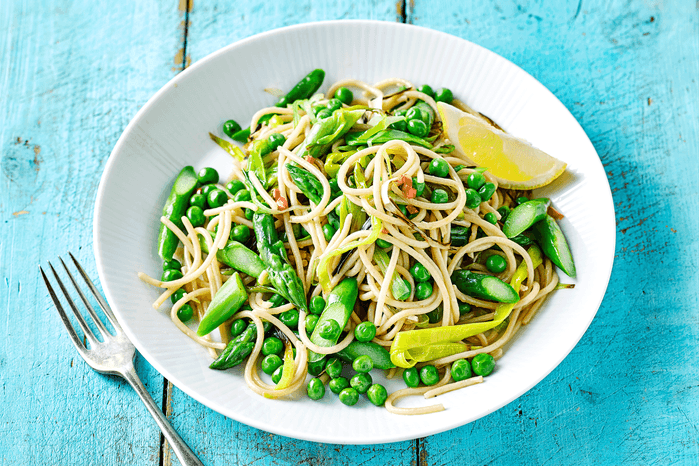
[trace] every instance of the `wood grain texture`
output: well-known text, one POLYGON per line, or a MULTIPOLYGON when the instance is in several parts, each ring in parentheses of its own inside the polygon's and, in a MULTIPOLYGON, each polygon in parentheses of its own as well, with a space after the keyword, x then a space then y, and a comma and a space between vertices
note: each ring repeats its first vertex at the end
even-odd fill
MULTIPOLYGON (((134 392, 118 379, 99 375, 87 366, 73 348, 41 281, 37 266, 70 250, 82 261, 90 275, 96 278, 92 249, 92 210, 98 182, 108 156, 121 132, 142 104, 173 75, 174 57, 182 42, 181 18, 174 3, 163 5, 141 2, 95 2, 86 0, 70 2, 50 1, 0 1, 0 219, 2 231, 0 242, 0 299, 2 310, 0 332, 0 464, 16 465, 29 464, 159 464, 160 433, 134 392)), ((137 369, 158 404, 162 401, 163 378, 147 364, 138 362, 137 369)))
MULTIPOLYGON (((412 441, 372 446, 354 446, 323 444, 301 441, 267 433, 229 419, 214 412, 195 401, 170 384, 168 415, 178 430, 192 437, 186 439, 207 465, 242 464, 307 464, 311 465, 354 464, 365 466, 376 465, 406 465, 415 463, 417 443, 412 441)), ((251 2, 245 5, 220 1, 211 2, 195 1, 189 15, 187 42, 187 62, 194 62, 219 49, 237 40, 275 28, 304 22, 331 19, 375 19, 391 21, 400 20, 400 14, 394 2, 365 1, 349 2, 298 2, 293 5, 265 2, 251 2)), ((165 454, 165 464, 180 464, 168 447, 165 454)))
MULTIPOLYGON (((166 394, 168 414, 176 428, 208 465, 361 464, 365 465, 518 464, 697 464, 699 460, 699 398, 697 341, 699 336, 698 211, 699 86, 699 14, 694 2, 574 0, 569 2, 515 1, 429 1, 251 2, 165 0, 161 2, 19 1, 0 2, 0 270, 0 302, 4 311, 0 326, 0 464, 178 464, 166 446, 161 451, 160 434, 134 394, 118 380, 96 374, 75 354, 39 279, 35 265, 71 249, 96 278, 92 256, 92 208, 98 181, 107 157, 127 123, 152 94, 183 67, 236 40, 281 26, 320 19, 366 18, 409 22, 461 36, 507 57, 546 85, 578 119, 602 157, 613 192, 618 226, 615 269, 604 302, 586 335, 559 367, 531 391, 500 410, 467 426, 417 441, 362 447, 314 444, 269 434, 217 415, 170 385, 166 394)), ((163 378, 142 360, 137 369, 156 400, 162 400, 163 378)))
POLYGON ((699 16, 694 2, 614 2, 605 1, 555 2, 476 2, 446 3, 438 10, 419 0, 408 11, 408 21, 469 39, 512 60, 548 87, 579 120, 600 155, 612 187, 618 226, 615 266, 605 300, 586 335, 561 365, 534 389, 497 412, 471 424, 424 440, 422 465, 474 463, 493 465, 526 464, 698 464, 699 386, 696 381, 699 289, 697 242, 697 198, 699 167, 695 154, 699 145, 697 110, 698 88, 699 16))
MULTIPOLYGON (((217 50, 236 41, 272 29, 307 22, 338 19, 371 19, 389 21, 401 21, 401 15, 398 7, 402 5, 401 1, 395 2, 391 0, 362 0, 327 2, 322 1, 270 2, 255 0, 242 4, 217 0, 209 2, 194 0, 189 17, 187 48, 188 61, 196 61, 217 50)), ((274 66, 273 63, 261 63, 254 66, 274 66)))

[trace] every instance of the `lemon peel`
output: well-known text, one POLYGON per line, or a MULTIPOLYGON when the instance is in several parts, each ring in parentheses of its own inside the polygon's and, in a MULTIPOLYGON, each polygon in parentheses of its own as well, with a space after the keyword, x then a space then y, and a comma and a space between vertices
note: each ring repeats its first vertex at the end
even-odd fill
POLYGON ((547 185, 560 176, 566 169, 566 164, 526 142, 496 128, 485 121, 448 104, 440 102, 437 105, 447 136, 455 146, 457 153, 463 158, 474 165, 488 168, 488 172, 496 178, 501 187, 512 189, 529 190, 547 185))

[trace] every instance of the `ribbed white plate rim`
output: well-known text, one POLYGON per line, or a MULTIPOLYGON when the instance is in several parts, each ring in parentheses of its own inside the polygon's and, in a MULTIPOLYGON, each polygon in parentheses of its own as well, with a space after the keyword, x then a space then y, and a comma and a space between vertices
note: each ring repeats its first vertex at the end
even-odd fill
MULTIPOLYGON (((241 414, 208 397, 206 393, 185 383, 174 368, 166 364, 153 354, 138 336, 130 321, 126 320, 119 306, 115 288, 107 277, 110 265, 105 262, 105 238, 103 208, 106 201, 105 194, 112 170, 120 153, 147 111, 158 103, 167 90, 202 69, 210 62, 263 38, 291 36, 302 30, 316 30, 366 27, 375 29, 378 33, 390 35, 391 31, 409 28, 412 34, 430 36, 442 41, 461 41, 509 73, 515 73, 521 81, 532 80, 526 85, 537 87, 556 109, 574 121, 573 117, 554 95, 522 69, 500 56, 466 40, 448 34, 417 26, 386 22, 365 20, 341 20, 316 22, 290 26, 261 33, 228 45, 197 62, 171 80, 142 107, 121 135, 106 165, 97 194, 94 215, 94 249, 98 273, 106 296, 126 332, 143 356, 163 375, 186 393, 212 409, 248 425, 285 436, 320 442, 362 444, 392 442, 429 435, 451 429, 472 421, 498 409, 525 393, 557 367, 582 337, 601 304, 612 269, 615 243, 614 210, 611 192, 601 163, 592 145, 587 138, 586 156, 594 157, 589 175, 603 178, 606 189, 601 195, 604 199, 598 224, 605 232, 605 243, 599 245, 605 262, 600 264, 597 273, 604 285, 597 288, 590 302, 586 322, 580 322, 565 347, 555 356, 555 362, 525 384, 520 385, 506 397, 466 415, 443 415, 437 423, 430 420, 430 415, 404 429, 394 430, 383 435, 355 433, 346 435, 329 434, 320 428, 298 430, 298 423, 286 422, 288 416, 282 418, 286 423, 279 423, 279 419, 266 419, 241 414)), ((574 131, 583 131, 576 121, 574 131)), ((404 419, 396 416, 393 421, 400 423, 404 419)), ((144 312, 156 312, 146 308, 144 312)))

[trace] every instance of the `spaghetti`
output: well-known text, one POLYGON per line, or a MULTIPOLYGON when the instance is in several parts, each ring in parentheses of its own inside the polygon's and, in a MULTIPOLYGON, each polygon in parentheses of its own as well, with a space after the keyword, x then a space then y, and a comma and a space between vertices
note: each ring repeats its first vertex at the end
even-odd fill
MULTIPOLYGON (((263 157, 266 182, 249 168, 250 163, 234 161, 234 177, 251 189, 252 200, 240 200, 222 184, 215 185, 230 197, 225 205, 205 210, 206 224, 196 227, 184 216, 181 228, 163 216, 162 222, 181 240, 176 256, 181 259, 181 278, 166 282, 138 273, 143 282, 166 289, 153 304, 156 309, 181 287, 185 293, 175 302, 169 315, 178 328, 217 358, 231 340, 230 328, 235 320, 245 319, 256 326, 256 339, 243 373, 248 386, 259 395, 276 398, 290 394, 304 386, 309 369, 308 354, 332 355, 346 349, 354 341, 354 328, 363 322, 371 322, 376 329, 372 342, 388 350, 400 332, 493 321, 499 302, 463 292, 451 279, 456 270, 466 270, 496 277, 507 284, 520 266, 527 272, 509 316, 502 324, 457 342, 464 350, 419 363, 435 365, 442 373, 440 382, 427 387, 402 389, 388 396, 385 407, 396 414, 422 414, 444 409, 442 405, 403 409, 393 404, 402 397, 424 394, 426 398, 484 381, 478 376, 449 384, 451 362, 487 353, 499 360, 508 341, 530 320, 559 282, 550 259, 535 265, 526 248, 506 236, 502 231, 503 213, 516 206, 523 193, 502 188, 487 170, 469 165, 444 135, 434 96, 418 91, 404 79, 389 79, 372 85, 356 80, 344 80, 332 85, 326 95, 333 96, 342 88, 356 89, 353 101, 339 108, 361 110, 361 115, 341 137, 333 140, 317 158, 309 154, 319 145, 311 141, 322 119, 314 111, 331 106, 333 101, 319 93, 300 104, 260 109, 251 119, 252 133, 243 148, 248 155, 258 142, 274 136, 285 141, 263 157), (282 322, 281 315, 296 306, 272 301, 266 271, 257 278, 242 275, 248 294, 247 306, 219 326, 220 341, 200 336, 181 321, 177 312, 189 304, 197 321, 203 318, 217 291, 231 278, 230 271, 217 257, 237 224, 252 228, 249 211, 260 211, 262 204, 274 218, 275 227, 283 236, 284 255, 299 278, 307 299, 326 295, 344 279, 353 276, 358 284, 358 299, 345 328, 346 335, 330 347, 315 344, 306 330, 313 315, 299 308, 297 329, 282 322), (258 374, 266 326, 271 324, 295 350, 294 362, 285 363, 285 381, 279 384, 269 384, 258 374), (431 115, 429 133, 420 138, 392 138, 390 129, 406 121, 399 116, 419 105, 431 115), (289 163, 315 177, 322 195, 314 203, 290 173, 289 163), (493 193, 474 207, 469 200, 469 179, 480 175, 495 188, 493 193), (430 274, 429 295, 410 271, 418 263, 430 274), (507 265, 495 273, 484 264, 490 256, 498 256, 507 265), (454 227, 467 236, 462 245, 454 245, 454 227), (444 162, 445 172, 440 175, 430 169, 432 163, 444 162), (395 284, 402 282, 406 295, 396 296, 395 284)), ((454 98, 451 105, 491 122, 454 98)))

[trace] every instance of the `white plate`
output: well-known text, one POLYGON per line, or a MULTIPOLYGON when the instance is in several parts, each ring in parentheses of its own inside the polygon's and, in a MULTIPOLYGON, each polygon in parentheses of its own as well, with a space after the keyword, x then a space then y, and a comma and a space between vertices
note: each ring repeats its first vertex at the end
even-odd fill
MULTIPOLYGON (((180 389, 212 409, 241 422, 277 434, 319 442, 361 444, 391 442, 429 435, 457 427, 493 412, 526 392, 554 369, 582 337, 601 303, 612 269, 615 240, 615 224, 612 197, 602 165, 589 139, 570 113, 546 88, 514 64, 479 46, 447 34, 408 25, 369 21, 339 21, 307 24, 271 31, 237 42, 204 58, 166 84, 135 116, 115 146, 102 177, 95 206, 94 245, 98 272, 107 298, 125 330, 143 356, 180 389), (317 67, 327 70, 324 91, 332 81, 354 77, 371 83, 390 77, 403 77, 415 83, 450 88, 455 95, 494 120, 505 129, 568 163, 567 183, 559 182, 547 190, 557 208, 567 216, 561 223, 572 248, 579 274, 575 289, 556 292, 528 327, 517 337, 486 383, 439 397, 447 410, 425 416, 398 416, 369 404, 364 396, 356 407, 346 407, 329 391, 320 403, 307 399, 275 401, 262 398, 248 389, 239 371, 220 372, 207 369, 210 359, 206 352, 174 327, 165 312, 150 307, 159 291, 137 280, 138 270, 157 276, 162 268, 155 248, 160 212, 174 177, 184 165, 193 164, 196 169, 210 164, 226 175, 229 157, 208 138, 209 131, 221 134, 221 123, 231 117, 245 125, 255 111, 276 101, 263 88, 289 89, 305 74, 317 67)), ((402 405, 428 404, 434 400, 405 400, 402 405)), ((389 391, 399 388, 403 381, 389 383, 389 391)))

